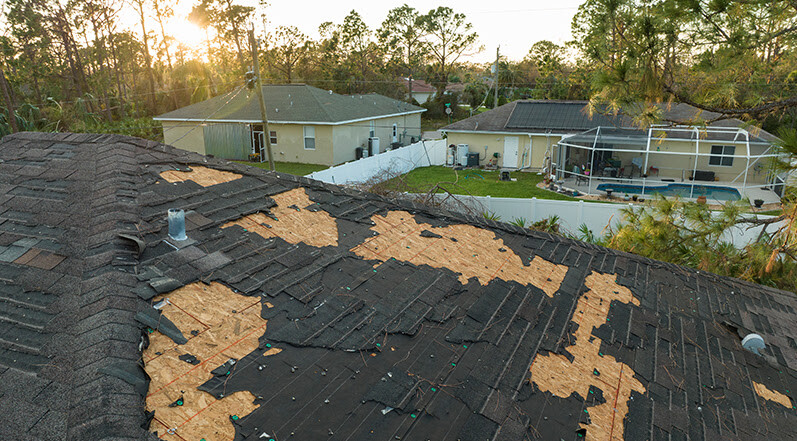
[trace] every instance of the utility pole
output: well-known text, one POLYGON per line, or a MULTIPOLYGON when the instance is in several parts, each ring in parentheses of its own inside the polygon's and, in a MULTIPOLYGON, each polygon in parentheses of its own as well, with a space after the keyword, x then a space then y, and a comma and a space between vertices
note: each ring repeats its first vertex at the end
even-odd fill
POLYGON ((254 26, 253 24, 249 31, 250 46, 252 50, 253 64, 253 69, 256 81, 256 88, 260 109, 263 126, 263 140, 266 146, 268 157, 270 170, 275 172, 275 168, 270 140, 270 133, 268 127, 266 108, 263 96, 261 76, 259 67, 258 44, 254 34, 254 26))
POLYGON ((499 87, 498 83, 499 73, 500 46, 498 46, 496 50, 496 59, 494 67, 494 88, 495 86, 494 95, 494 104, 493 108, 496 108, 498 105, 499 87))
POLYGON ((5 76, 4 70, 0 66, 0 89, 2 89, 3 96, 5 101, 8 112, 8 118, 12 133, 15 133, 19 131, 17 124, 15 113, 15 108, 9 88, 5 76))

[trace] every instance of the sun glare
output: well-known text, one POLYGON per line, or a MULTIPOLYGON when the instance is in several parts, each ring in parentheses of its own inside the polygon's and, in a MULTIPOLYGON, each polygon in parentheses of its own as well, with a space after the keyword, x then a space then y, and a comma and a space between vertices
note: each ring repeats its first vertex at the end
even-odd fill
POLYGON ((206 45, 206 36, 205 31, 189 21, 185 18, 175 18, 169 23, 167 32, 177 40, 188 48, 193 51, 201 52, 206 45))

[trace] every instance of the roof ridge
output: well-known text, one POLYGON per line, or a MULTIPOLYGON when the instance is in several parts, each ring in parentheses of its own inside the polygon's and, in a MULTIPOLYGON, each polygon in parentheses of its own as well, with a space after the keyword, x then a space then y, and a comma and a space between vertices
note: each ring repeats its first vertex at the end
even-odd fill
MULTIPOLYGON (((327 110, 325 106, 321 104, 321 102, 317 96, 316 97, 317 91, 324 92, 323 89, 317 88, 312 86, 308 86, 309 93, 318 105, 322 111, 324 115, 326 115, 328 121, 335 121, 335 119, 327 110)), ((338 95, 342 97, 343 96, 335 93, 331 90, 328 91, 333 93, 329 95, 338 95)))
MULTIPOLYGON (((122 414, 126 408, 143 406, 143 399, 132 384, 107 374, 103 370, 122 363, 126 364, 140 358, 137 338, 131 336, 138 328, 133 316, 145 304, 130 292, 137 281, 132 268, 138 262, 136 250, 126 245, 120 234, 137 234, 135 220, 140 218, 138 196, 140 189, 136 183, 126 178, 125 173, 139 173, 137 148, 146 148, 152 142, 124 135, 80 134, 76 137, 81 146, 94 146, 83 153, 91 158, 89 168, 95 171, 85 178, 96 197, 90 200, 89 212, 102 212, 102 215, 89 215, 84 230, 81 258, 83 265, 77 307, 78 312, 74 326, 78 332, 73 341, 74 370, 81 382, 78 388, 95 390, 93 400, 79 395, 70 403, 67 431, 69 439, 105 439, 119 434, 109 433, 106 419, 122 414), (119 301, 130 298, 134 301, 119 301), (120 162, 123 157, 130 160, 120 162)), ((137 430, 146 417, 142 415, 129 423, 137 430)), ((142 428, 138 436, 142 438, 147 434, 142 428)))

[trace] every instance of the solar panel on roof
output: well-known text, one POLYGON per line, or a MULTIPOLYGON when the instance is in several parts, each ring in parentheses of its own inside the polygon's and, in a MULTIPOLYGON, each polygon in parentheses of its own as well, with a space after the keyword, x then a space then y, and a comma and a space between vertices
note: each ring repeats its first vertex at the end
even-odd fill
POLYGON ((534 128, 547 129, 576 130, 586 130, 598 126, 611 126, 618 125, 618 119, 599 114, 588 115, 585 109, 586 104, 575 102, 568 103, 560 102, 518 102, 507 123, 505 128, 526 129, 534 128))

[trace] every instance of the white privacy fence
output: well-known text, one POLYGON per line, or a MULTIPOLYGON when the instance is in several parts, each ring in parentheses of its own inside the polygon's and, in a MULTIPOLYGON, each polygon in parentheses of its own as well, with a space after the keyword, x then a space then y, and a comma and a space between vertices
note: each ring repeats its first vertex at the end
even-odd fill
MULTIPOLYGON (((581 201, 562 201, 558 200, 510 198, 470 196, 457 195, 458 202, 448 202, 444 204, 448 209, 461 211, 464 205, 479 214, 488 213, 498 216, 502 222, 511 222, 522 218, 527 226, 532 223, 553 216, 558 216, 560 226, 569 232, 575 234, 583 223, 586 227, 600 237, 608 231, 608 225, 615 229, 623 220, 622 209, 628 205, 589 202, 581 201)), ((740 247, 755 241, 763 227, 756 227, 749 230, 745 227, 733 227, 730 232, 723 239, 732 243, 736 246, 740 247)), ((768 231, 772 232, 777 229, 778 224, 769 226, 768 231)), ((773 216, 759 216, 759 218, 770 218, 773 216)))
MULTIPOLYGON (((503 222, 511 222, 517 219, 523 219, 527 225, 552 216, 558 216, 561 227, 567 231, 576 234, 583 223, 596 235, 601 236, 608 231, 608 225, 615 229, 623 220, 622 209, 628 205, 577 201, 567 201, 540 199, 507 198, 483 196, 456 195, 457 202, 448 200, 444 205, 452 211, 465 211, 470 210, 472 214, 490 213, 500 217, 503 222)), ((446 140, 433 140, 420 142, 404 147, 309 174, 307 177, 335 184, 359 184, 374 180, 381 176, 386 178, 408 172, 419 167, 446 164, 446 140)), ((743 227, 734 227, 724 240, 732 242, 735 246, 743 246, 757 239, 762 227, 747 229, 743 227)), ((777 225, 771 225, 768 231, 775 231, 777 225)), ((772 216, 759 216, 766 219, 772 216)))
POLYGON ((445 140, 433 140, 420 142, 365 158, 336 166, 306 175, 310 178, 336 184, 357 184, 367 182, 380 176, 400 174, 406 173, 416 168, 434 165, 444 165, 446 160, 446 145, 445 140))

